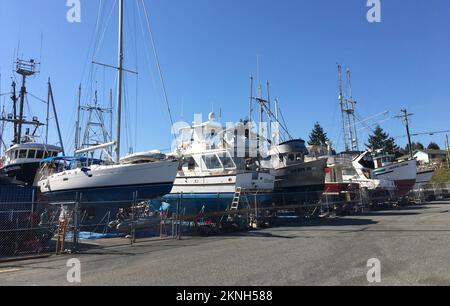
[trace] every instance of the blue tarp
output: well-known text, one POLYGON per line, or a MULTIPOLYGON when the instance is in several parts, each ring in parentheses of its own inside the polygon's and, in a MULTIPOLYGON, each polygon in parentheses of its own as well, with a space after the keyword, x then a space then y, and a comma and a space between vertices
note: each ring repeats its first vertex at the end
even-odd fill
POLYGON ((44 159, 40 162, 42 164, 52 162, 62 161, 73 162, 81 162, 83 163, 88 162, 94 164, 98 164, 102 163, 102 160, 89 158, 83 157, 69 157, 60 156, 56 157, 52 157, 44 159))

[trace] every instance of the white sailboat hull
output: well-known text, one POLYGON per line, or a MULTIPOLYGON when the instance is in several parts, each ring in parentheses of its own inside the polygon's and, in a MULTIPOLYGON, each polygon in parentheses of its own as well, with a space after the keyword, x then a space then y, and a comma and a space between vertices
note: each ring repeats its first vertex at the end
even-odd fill
POLYGON ((55 201, 70 201, 74 200, 77 193, 83 194, 82 200, 91 201, 127 201, 133 198, 133 193, 137 191, 139 199, 152 199, 166 194, 171 191, 176 175, 178 164, 176 161, 159 161, 150 163, 134 164, 104 165, 93 165, 84 172, 79 168, 65 171, 51 175, 37 182, 37 184, 44 200, 55 201))

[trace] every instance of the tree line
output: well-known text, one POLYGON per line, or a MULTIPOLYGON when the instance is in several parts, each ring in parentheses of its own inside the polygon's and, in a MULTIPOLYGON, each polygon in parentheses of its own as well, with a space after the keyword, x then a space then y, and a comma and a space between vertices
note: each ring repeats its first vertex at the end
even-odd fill
MULTIPOLYGON (((409 153, 409 144, 406 145, 406 147, 402 148, 397 145, 394 138, 392 137, 379 126, 377 126, 369 137, 367 143, 365 144, 366 148, 374 151, 382 149, 387 153, 394 155, 398 157, 405 155, 409 153)), ((326 133, 320 123, 316 122, 312 131, 309 136, 308 144, 311 145, 326 146, 329 139, 326 133)), ((419 150, 440 150, 439 145, 432 141, 426 148, 422 143, 418 142, 412 142, 411 147, 413 152, 419 150)))

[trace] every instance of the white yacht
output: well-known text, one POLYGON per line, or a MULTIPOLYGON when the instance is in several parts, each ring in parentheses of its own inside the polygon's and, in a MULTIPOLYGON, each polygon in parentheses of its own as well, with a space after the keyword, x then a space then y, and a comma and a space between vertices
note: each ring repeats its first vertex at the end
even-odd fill
POLYGON ((258 204, 263 205, 271 202, 274 185, 274 177, 269 170, 262 169, 256 159, 241 157, 236 152, 236 141, 234 136, 226 137, 234 134, 215 121, 215 115, 211 113, 207 122, 193 125, 180 130, 180 137, 187 136, 179 141, 175 154, 182 155, 182 162, 179 168, 172 192, 163 198, 172 203, 182 198, 183 205, 188 208, 190 212, 195 211, 197 212, 203 208, 208 211, 224 211, 232 203, 237 187, 242 188, 247 201, 252 203, 256 200, 258 204))

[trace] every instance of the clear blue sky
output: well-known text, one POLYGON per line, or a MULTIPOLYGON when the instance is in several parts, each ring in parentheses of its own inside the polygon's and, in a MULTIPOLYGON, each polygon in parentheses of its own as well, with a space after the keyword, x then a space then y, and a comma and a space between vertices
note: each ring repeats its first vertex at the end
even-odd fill
MULTIPOLYGON (((236 121, 247 116, 250 74, 256 75, 256 56, 260 57, 260 77, 262 81, 270 80, 272 96, 279 98, 288 125, 293 135, 306 139, 315 121, 319 121, 334 141, 341 144, 339 123, 336 62, 352 69, 354 97, 359 101, 358 112, 362 118, 388 110, 391 116, 398 114, 401 108, 406 108, 415 115, 412 119, 412 131, 417 132, 450 129, 448 119, 450 108, 450 2, 445 0, 382 0, 382 23, 372 25, 366 21, 366 0, 329 1, 324 0, 145 0, 150 10, 152 24, 170 101, 175 120, 192 121, 194 112, 202 112, 206 118, 208 112, 222 108, 223 121, 236 121)), ((1 92, 9 91, 13 57, 20 40, 20 56, 39 58, 41 32, 44 38, 41 73, 30 84, 29 91, 42 98, 46 97, 46 79, 51 76, 62 124, 62 129, 66 147, 73 147, 77 84, 83 83, 83 102, 87 102, 92 92, 87 87, 97 82, 100 99, 105 102, 108 89, 114 87, 115 76, 110 70, 98 67, 94 68, 94 82, 89 82, 92 56, 91 38, 95 29, 99 0, 81 0, 82 8, 81 23, 70 24, 66 20, 66 0, 0 0, 0 50, 1 92)), ((135 0, 127 0, 125 4, 126 16, 126 66, 133 71, 137 66, 140 74, 137 89, 134 75, 127 76, 127 107, 128 127, 124 133, 129 145, 140 151, 155 148, 168 149, 171 143, 170 124, 164 102, 153 55, 146 56, 145 44, 150 42, 142 36, 135 0), (137 122, 137 145, 134 144, 135 122, 137 122), (138 103, 137 118, 135 106, 136 99, 138 103)), ((109 64, 116 64, 116 13, 115 9, 95 59, 109 64)), ((405 134, 401 121, 393 118, 382 125, 393 137, 405 134)), ((100 22, 105 25, 114 0, 104 0, 100 22)), ((415 138, 426 144, 433 140, 443 145, 444 134, 415 138)), ((32 111, 43 119, 43 103, 30 99, 32 111)), ((360 137, 366 140, 368 132, 362 130, 360 137)), ((398 139, 399 144, 404 145, 406 138, 398 139)), ((4 96, 0 102, 10 105, 4 96)))

